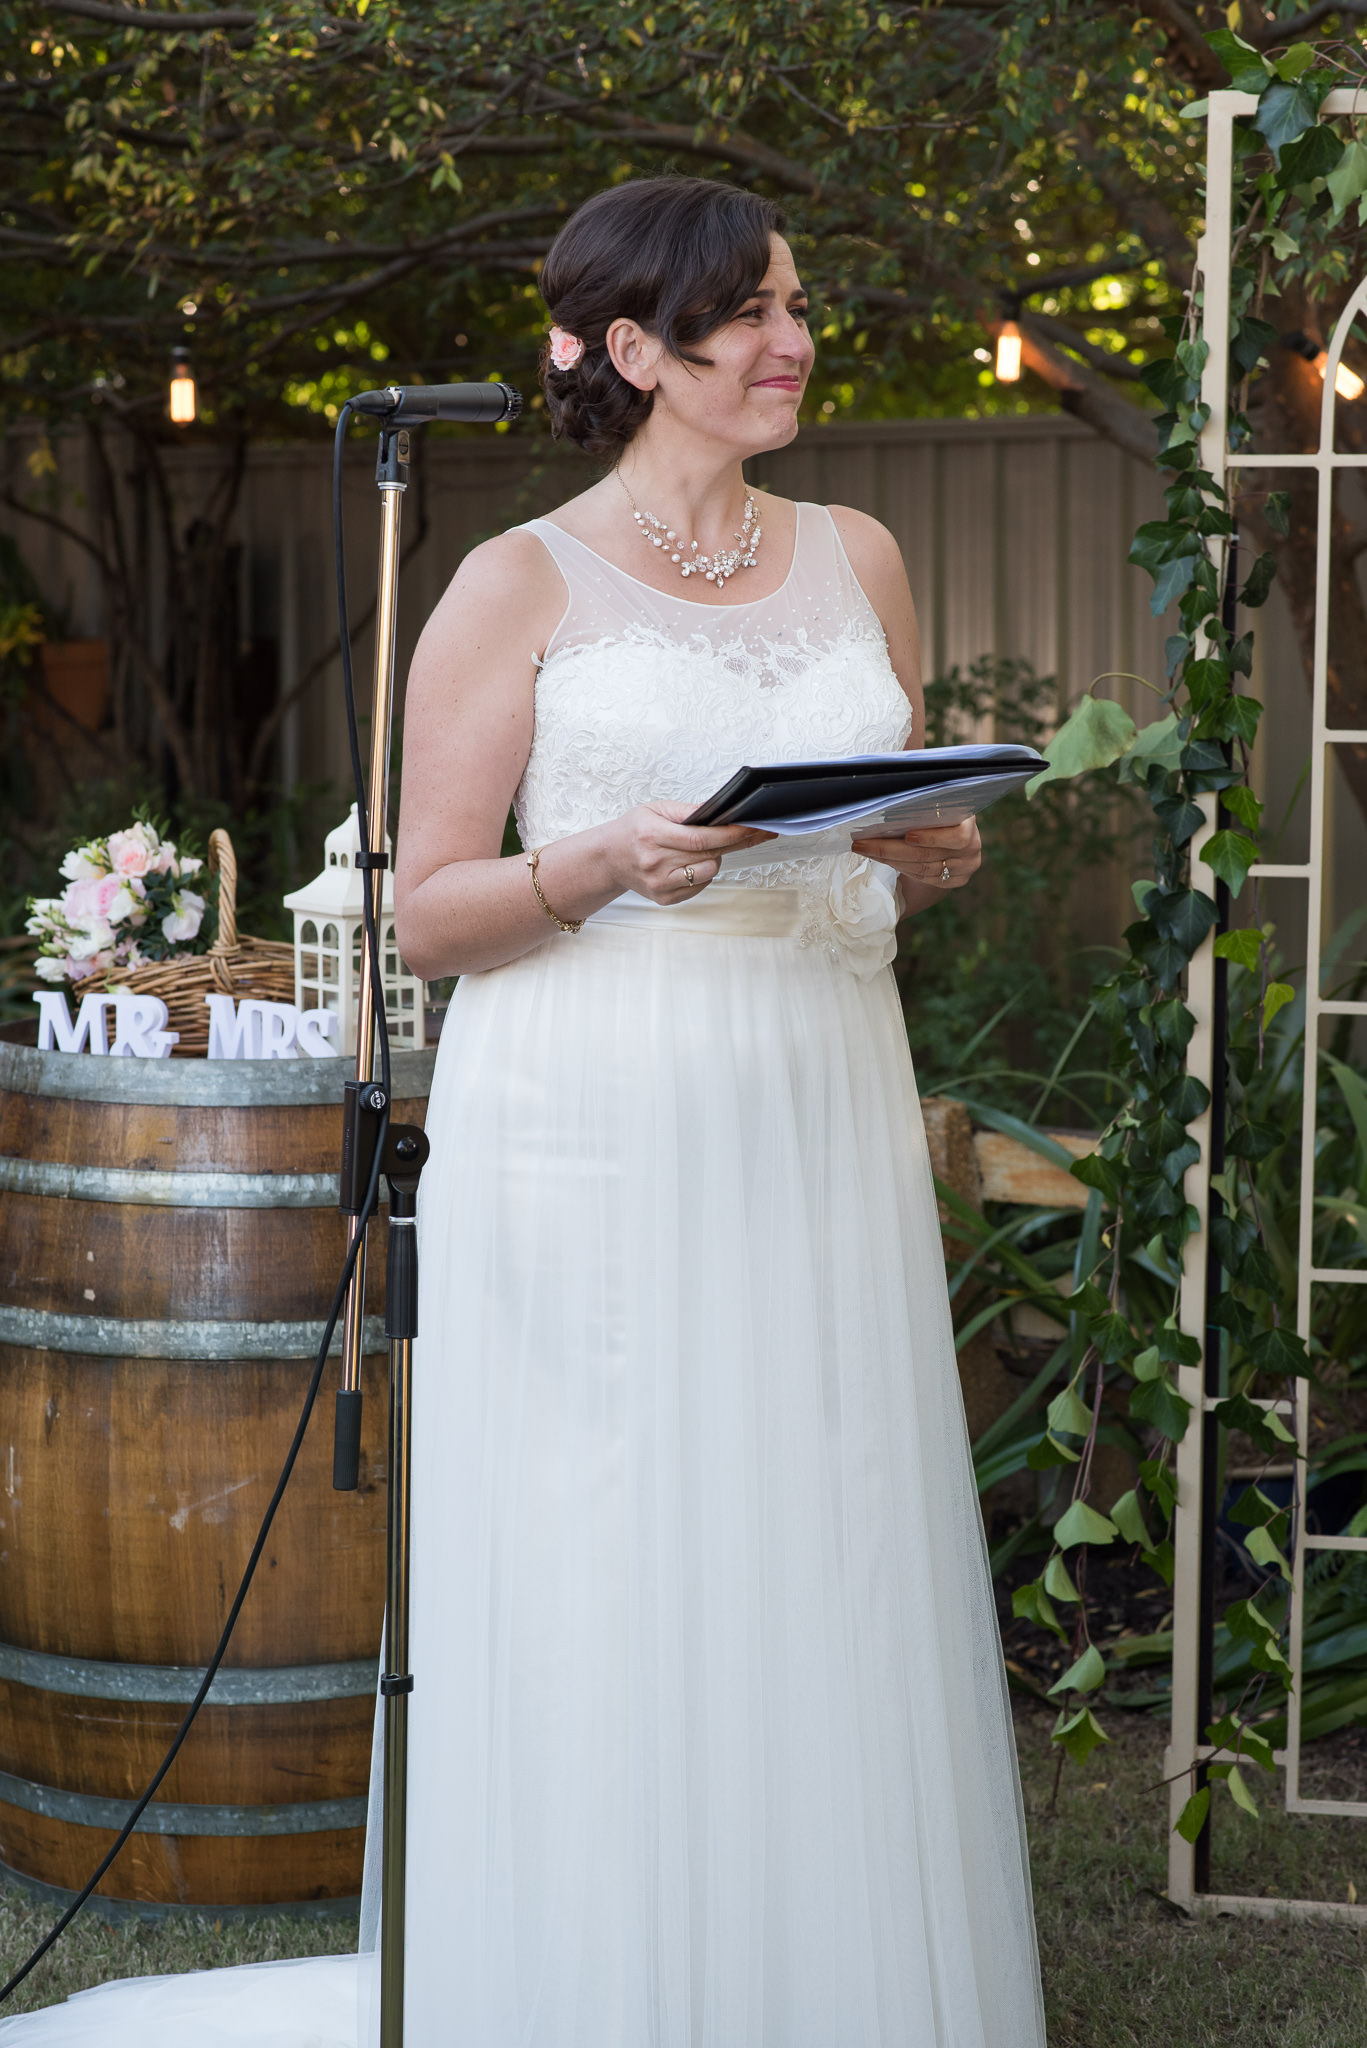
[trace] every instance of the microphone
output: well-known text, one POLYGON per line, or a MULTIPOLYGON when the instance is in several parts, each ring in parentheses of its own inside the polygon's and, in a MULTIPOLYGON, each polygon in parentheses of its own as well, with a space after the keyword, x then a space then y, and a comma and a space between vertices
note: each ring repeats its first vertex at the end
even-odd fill
POLYGON ((349 401, 353 411, 379 419, 386 428, 417 427, 438 420, 477 423, 490 423, 517 418, 522 409, 521 393, 506 383, 488 381, 420 387, 392 387, 360 393, 349 401))

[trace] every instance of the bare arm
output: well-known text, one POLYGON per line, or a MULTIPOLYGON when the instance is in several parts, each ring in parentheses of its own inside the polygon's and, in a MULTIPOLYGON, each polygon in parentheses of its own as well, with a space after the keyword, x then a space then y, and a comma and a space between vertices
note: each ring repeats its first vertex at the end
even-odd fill
MULTIPOLYGON (((889 658, 912 708, 913 722, 908 748, 924 746, 924 712, 919 633, 913 601, 900 551, 892 535, 879 522, 850 508, 833 506, 829 509, 856 577, 879 618, 887 638, 889 658)), ((915 914, 971 879, 981 863, 981 844, 975 820, 953 827, 923 828, 898 837, 855 840, 853 850, 897 869, 907 914, 915 914)))
MULTIPOLYGON (((468 556, 424 628, 410 672, 405 710, 403 791, 395 876, 396 935, 406 963, 423 978, 494 968, 561 936, 537 900, 524 856, 500 857, 504 823, 528 758, 533 735, 536 664, 564 608, 565 587, 546 549, 531 535, 513 532, 486 543, 468 556)), ((562 920, 576 922, 630 889, 665 904, 688 900, 715 877, 721 853, 764 836, 735 829, 694 829, 681 824, 692 805, 646 804, 616 820, 551 844, 537 870, 544 896, 562 920)))

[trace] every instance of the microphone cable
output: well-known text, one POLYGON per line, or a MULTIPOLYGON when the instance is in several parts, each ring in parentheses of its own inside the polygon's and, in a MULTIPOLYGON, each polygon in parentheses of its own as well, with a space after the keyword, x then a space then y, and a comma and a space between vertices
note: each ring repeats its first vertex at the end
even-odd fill
MULTIPOLYGON (((330 1308, 296 1428, 218 1642, 195 1695, 161 1763, 95 1870, 53 1927, 0 1988, 0 2005, 9 1999, 70 1926, 125 1847, 173 1765, 207 1697, 224 1658, 299 1455, 326 1371, 332 1341, 365 1237, 365 1227, 376 1211, 392 1100, 390 1052, 371 869, 364 868, 362 893, 364 933, 372 972, 375 1024, 378 1033, 385 1100, 365 1199, 330 1308)), ((342 408, 334 441, 333 512, 340 650, 349 745, 362 847, 368 849, 367 803, 355 702, 346 587, 342 479, 343 446, 353 406, 349 400, 342 408)))

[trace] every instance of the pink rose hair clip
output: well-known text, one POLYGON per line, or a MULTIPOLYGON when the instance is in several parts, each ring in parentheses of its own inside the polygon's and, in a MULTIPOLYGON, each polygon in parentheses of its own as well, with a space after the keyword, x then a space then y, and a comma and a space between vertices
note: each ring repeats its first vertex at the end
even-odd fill
POLYGON ((549 330, 549 353, 551 365, 559 372, 569 371, 577 365, 585 353, 585 344, 582 339, 554 325, 549 330))

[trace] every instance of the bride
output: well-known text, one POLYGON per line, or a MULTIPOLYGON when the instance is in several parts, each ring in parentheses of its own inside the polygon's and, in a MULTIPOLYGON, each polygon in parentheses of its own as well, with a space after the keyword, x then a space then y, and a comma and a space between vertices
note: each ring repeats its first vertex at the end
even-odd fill
MULTIPOLYGON (((1010 1716, 959 1390, 931 1174, 891 963, 899 915, 924 913, 979 866, 975 826, 863 842, 836 859, 791 862, 760 832, 689 827, 688 814, 742 763, 898 749, 921 742, 916 620, 897 546, 871 518, 748 491, 743 460, 791 441, 813 356, 804 295, 776 205, 715 181, 664 177, 598 194, 559 233, 540 280, 553 319, 543 380, 553 431, 609 465, 592 489, 470 554, 426 627, 408 683, 397 895, 399 943, 418 974, 461 976, 440 1044, 419 1219, 423 1293, 415 1366, 412 1669, 405 2032, 408 2048, 1043 2048, 1043 2023, 1010 1716), (510 802, 525 852, 498 856, 510 802)), ((374 2039, 375 1887, 363 1917, 364 1967, 332 1959, 111 1986, 0 2028, 4 2048, 172 2048, 212 2041, 345 2048, 374 2039)))

